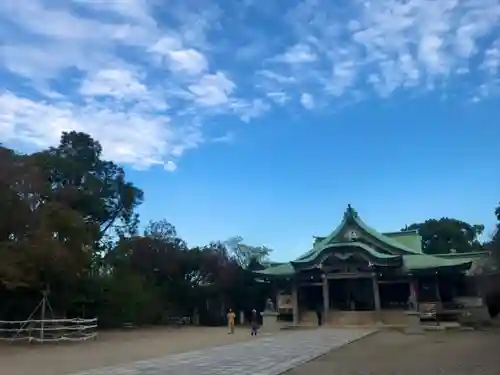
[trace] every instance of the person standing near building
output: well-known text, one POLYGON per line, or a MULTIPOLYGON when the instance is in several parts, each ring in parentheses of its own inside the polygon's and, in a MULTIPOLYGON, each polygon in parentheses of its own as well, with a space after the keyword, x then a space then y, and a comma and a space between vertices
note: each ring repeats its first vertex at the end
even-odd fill
POLYGON ((257 336, 258 326, 258 318, 256 309, 252 309, 250 321, 251 329, 251 336, 257 336))
POLYGON ((230 308, 227 314, 228 333, 229 334, 234 334, 235 325, 235 321, 236 315, 230 308))
POLYGON ((318 305, 316 309, 316 313, 317 317, 318 326, 321 326, 323 322, 322 321, 322 307, 318 305))

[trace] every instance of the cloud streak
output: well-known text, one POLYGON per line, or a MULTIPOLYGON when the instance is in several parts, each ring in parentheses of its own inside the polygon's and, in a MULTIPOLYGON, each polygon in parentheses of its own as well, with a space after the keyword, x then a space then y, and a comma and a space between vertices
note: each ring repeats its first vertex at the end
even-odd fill
MULTIPOLYGON (((500 94, 500 2, 496 0, 396 0, 354 1, 344 8, 328 0, 289 1, 286 10, 272 2, 261 5, 257 2, 219 6, 215 1, 171 1, 168 8, 153 0, 7 0, 0 3, 0 73, 6 78, 0 92, 0 140, 37 148, 55 144, 63 130, 75 129, 88 132, 102 143, 108 158, 143 169, 156 165, 173 172, 184 153, 221 137, 212 134, 209 125, 215 117, 228 116, 245 123, 270 114, 276 109, 306 113, 328 110, 335 103, 374 98, 386 99, 404 92, 421 95, 431 92, 452 90, 474 103, 500 94)), ((234 129, 224 129, 234 140, 234 129)))

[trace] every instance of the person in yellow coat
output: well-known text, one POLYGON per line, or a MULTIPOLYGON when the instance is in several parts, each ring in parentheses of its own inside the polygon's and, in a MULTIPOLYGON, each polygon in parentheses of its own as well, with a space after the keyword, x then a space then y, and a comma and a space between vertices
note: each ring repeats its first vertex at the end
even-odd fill
POLYGON ((236 315, 230 308, 227 314, 227 318, 228 330, 229 330, 228 334, 234 334, 235 325, 235 321, 236 315))

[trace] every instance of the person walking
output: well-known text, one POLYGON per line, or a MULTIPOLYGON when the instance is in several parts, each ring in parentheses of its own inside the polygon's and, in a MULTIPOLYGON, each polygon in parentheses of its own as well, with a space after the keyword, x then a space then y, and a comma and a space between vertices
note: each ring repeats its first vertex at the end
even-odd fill
POLYGON ((228 333, 229 334, 234 334, 235 326, 235 321, 236 315, 230 308, 227 314, 228 333))
POLYGON ((251 329, 251 336, 257 336, 258 326, 258 317, 256 309, 252 309, 250 321, 251 329))
POLYGON ((317 306, 316 311, 318 326, 321 326, 322 324, 322 310, 321 306, 317 306))

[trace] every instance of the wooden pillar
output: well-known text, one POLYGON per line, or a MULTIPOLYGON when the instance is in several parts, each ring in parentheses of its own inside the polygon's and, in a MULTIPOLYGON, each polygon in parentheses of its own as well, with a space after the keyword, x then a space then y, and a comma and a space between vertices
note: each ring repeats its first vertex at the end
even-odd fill
POLYGON ((292 299, 293 319, 293 323, 294 325, 298 325, 299 321, 299 317, 298 294, 298 287, 296 279, 292 279, 292 299))
POLYGON ((379 289, 378 280, 376 275, 375 274, 372 278, 373 291, 374 301, 374 306, 376 311, 380 311, 381 309, 380 293, 379 289))
POLYGON ((438 274, 436 271, 435 282, 435 288, 436 298, 438 302, 442 303, 442 300, 440 290, 440 279, 438 274))
POLYGON ((322 276, 322 281, 323 301, 323 305, 324 313, 323 311, 324 319, 322 319, 326 322, 330 307, 329 306, 329 283, 328 279, 324 273, 322 276))
POLYGON ((417 311, 418 311, 418 280, 414 279, 413 279, 409 281, 410 296, 409 300, 410 304, 410 310, 417 311))

